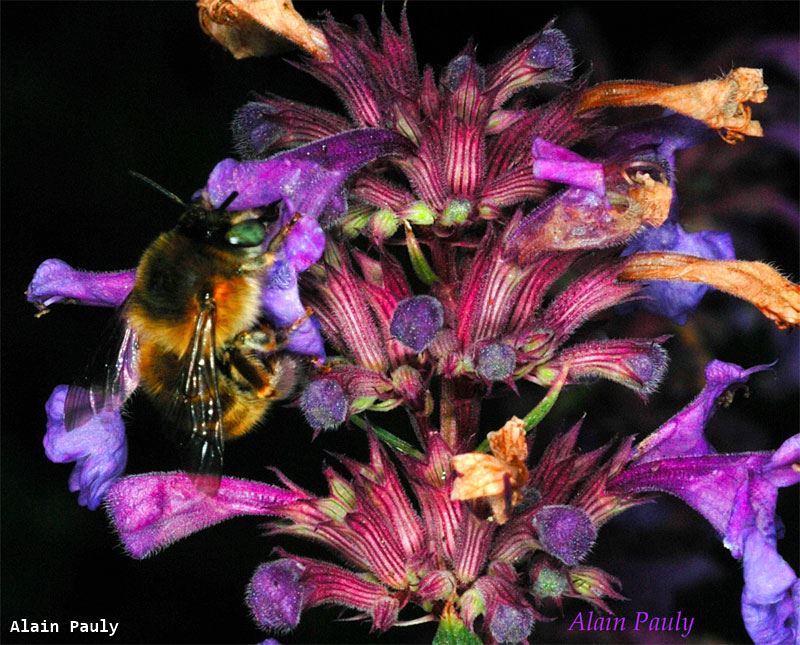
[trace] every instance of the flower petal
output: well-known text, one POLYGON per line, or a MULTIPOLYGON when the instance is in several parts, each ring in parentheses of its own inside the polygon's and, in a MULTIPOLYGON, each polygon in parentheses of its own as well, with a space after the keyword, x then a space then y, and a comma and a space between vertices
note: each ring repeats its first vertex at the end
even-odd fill
POLYGON ((605 196, 605 182, 603 164, 596 162, 592 162, 566 148, 559 146, 538 137, 533 140, 531 152, 533 163, 533 175, 535 179, 559 182, 589 190, 601 197, 605 196))
POLYGON ((769 539, 758 530, 750 529, 744 539, 743 565, 745 582, 742 598, 742 615, 748 632, 755 643, 793 644, 800 635, 800 581, 794 571, 777 553, 773 539, 769 539))
POLYGON ((120 409, 104 410, 91 417, 82 425, 71 431, 66 430, 64 418, 64 407, 68 389, 67 385, 58 385, 46 403, 48 422, 44 443, 45 453, 50 460, 56 463, 77 462, 69 478, 69 489, 73 492, 79 492, 79 504, 93 510, 99 506, 109 487, 124 471, 127 459, 127 442, 120 409))
POLYGON ((47 259, 38 267, 26 292, 27 300, 37 306, 41 310, 45 312, 50 305, 60 302, 74 303, 83 305, 116 307, 121 305, 132 289, 135 281, 135 269, 117 272, 90 272, 77 270, 59 259, 47 259))
POLYGON ((712 454, 716 452, 705 439, 704 428, 717 409, 719 397, 734 384, 745 383, 751 374, 769 369, 770 365, 759 365, 746 369, 734 364, 715 360, 707 365, 705 371, 706 385, 697 397, 683 409, 665 423, 661 427, 638 444, 634 458, 639 464, 671 457, 712 454))
POLYGON ((318 217, 326 206, 338 193, 339 188, 348 176, 379 156, 401 152, 408 148, 409 141, 397 133, 380 129, 361 129, 343 133, 279 154, 268 159, 239 162, 232 159, 224 159, 213 169, 208 180, 207 189, 211 204, 219 207, 234 191, 239 194, 229 207, 237 210, 265 206, 283 199, 290 213, 298 212, 311 217, 318 217))
MULTIPOLYGON (((272 267, 264 282, 261 295, 263 312, 277 328, 288 328, 306 315, 306 309, 300 298, 297 282, 297 274, 294 267, 290 262, 280 259, 272 267)), ((325 360, 324 344, 319 329, 319 323, 313 316, 304 320, 288 339, 286 349, 293 352, 316 357, 325 360)))
POLYGON ((608 485, 609 491, 630 493, 648 491, 661 491, 677 496, 705 517, 721 535, 725 535, 729 520, 734 510, 737 494, 750 475, 769 463, 770 453, 742 453, 731 455, 710 455, 669 458, 628 467, 619 476, 612 478, 608 485))
POLYGON ((109 490, 106 501, 108 514, 118 533, 127 552, 133 557, 138 559, 146 557, 184 537, 230 518, 242 515, 272 515, 277 507, 300 498, 299 493, 257 482, 223 476, 216 496, 210 496, 200 491, 187 473, 173 472, 130 476, 119 481, 109 490))

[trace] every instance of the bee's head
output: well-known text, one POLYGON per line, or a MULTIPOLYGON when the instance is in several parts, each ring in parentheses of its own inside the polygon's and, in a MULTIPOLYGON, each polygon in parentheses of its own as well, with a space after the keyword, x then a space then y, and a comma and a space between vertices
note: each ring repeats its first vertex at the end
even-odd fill
POLYGON ((236 197, 235 192, 218 209, 212 209, 200 204, 190 205, 180 218, 177 227, 178 232, 193 240, 205 242, 211 245, 227 251, 241 251, 248 255, 262 253, 267 233, 266 227, 269 218, 263 210, 250 210, 229 212, 224 209, 236 197))

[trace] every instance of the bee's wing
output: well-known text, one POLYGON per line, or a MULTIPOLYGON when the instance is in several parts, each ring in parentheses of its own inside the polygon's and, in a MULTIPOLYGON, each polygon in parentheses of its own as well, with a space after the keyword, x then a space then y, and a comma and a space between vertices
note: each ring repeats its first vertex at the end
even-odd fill
POLYGON ((106 338, 103 345, 96 351, 83 376, 68 388, 64 407, 65 427, 69 432, 83 425, 92 417, 104 410, 119 409, 138 384, 138 340, 135 332, 123 319, 116 321, 114 332, 106 338))
POLYGON ((201 305, 189 347, 184 356, 181 377, 181 398, 186 407, 189 429, 189 435, 185 442, 186 464, 187 470, 192 474, 197 488, 212 497, 218 489, 222 470, 223 446, 222 411, 217 376, 215 330, 216 315, 214 302, 209 295, 201 305))

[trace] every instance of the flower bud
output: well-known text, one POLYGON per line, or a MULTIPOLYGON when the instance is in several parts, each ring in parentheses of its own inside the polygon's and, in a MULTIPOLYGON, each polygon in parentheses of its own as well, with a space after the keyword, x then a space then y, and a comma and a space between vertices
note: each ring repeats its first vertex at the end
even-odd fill
POLYGON ((501 381, 506 379, 511 376, 516 365, 516 353, 511 346, 500 343, 492 343, 482 348, 478 354, 477 371, 480 376, 490 381, 501 381))
POLYGON ((450 597, 457 590, 457 583, 455 577, 452 572, 444 570, 435 570, 426 574, 420 581, 417 592, 422 599, 429 600, 444 600, 450 597))
POLYGON ((586 555, 593 545, 596 538, 597 532, 588 514, 583 510, 576 507, 564 505, 554 505, 544 507, 535 514, 532 521, 538 532, 539 540, 546 551, 568 565, 572 566, 578 564, 586 555))
POLYGON ((434 223, 437 215, 436 211, 422 201, 415 201, 403 209, 400 215, 402 218, 412 224, 423 225, 430 225, 434 223))
POLYGON ((304 567, 299 563, 290 559, 280 559, 260 566, 256 571, 248 586, 246 594, 246 601, 257 624, 264 630, 288 631, 297 627, 303 607, 304 589, 299 580, 304 567))
POLYGON ((533 630, 534 622, 534 614, 530 608, 522 607, 514 607, 504 604, 499 604, 496 609, 490 623, 490 631, 494 639, 499 643, 518 643, 526 639, 533 630))
POLYGON ((539 566, 535 566, 531 571, 530 576, 532 584, 532 593, 537 599, 552 598, 558 598, 570 590, 569 582, 565 575, 561 572, 552 568, 541 562, 539 566))
POLYGON ((300 406, 308 422, 316 431, 333 430, 344 422, 347 416, 348 408, 348 402, 342 388, 337 382, 330 379, 320 379, 311 381, 300 396, 300 406))
POLYGON ((271 146, 283 133, 283 129, 274 122, 273 117, 275 110, 271 105, 258 101, 251 101, 244 105, 235 112, 231 126, 235 147, 243 159, 256 159, 265 156, 271 146))
POLYGON ((458 199, 454 199, 447 204, 439 219, 439 223, 443 226, 453 226, 461 224, 467 221, 472 207, 471 203, 467 200, 458 199))
POLYGON ((399 302, 392 317, 390 328, 391 334, 401 342, 417 352, 424 351, 444 323, 444 314, 442 304, 435 298, 426 294, 405 299, 399 302))
POLYGON ((391 237, 395 234, 398 228, 400 220, 392 210, 384 208, 375 211, 370 220, 370 231, 374 239, 378 241, 382 241, 391 237))

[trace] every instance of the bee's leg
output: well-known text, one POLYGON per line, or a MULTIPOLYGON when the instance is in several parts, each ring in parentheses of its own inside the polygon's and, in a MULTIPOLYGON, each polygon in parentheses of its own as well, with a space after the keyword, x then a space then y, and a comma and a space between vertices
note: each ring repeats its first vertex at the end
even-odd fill
POLYGON ((296 224, 302 217, 301 213, 295 213, 291 219, 279 230, 275 236, 269 243, 266 250, 260 255, 243 262, 239 269, 239 273, 249 273, 261 270, 274 264, 276 260, 276 253, 280 248, 288 235, 296 224))
POLYGON ((232 345, 248 350, 268 354, 280 351, 285 348, 291 335, 314 313, 312 307, 305 307, 305 313, 286 328, 276 330, 266 323, 259 324, 256 328, 239 333, 233 341, 232 345))
POLYGON ((298 212, 294 214, 290 220, 282 227, 270 242, 268 247, 268 251, 273 253, 279 249, 293 228, 301 218, 302 214, 298 212))
POLYGON ((257 398, 272 398, 276 395, 274 365, 272 361, 264 361, 257 355, 248 350, 234 346, 230 346, 225 349, 223 354, 227 369, 233 381, 253 391, 257 398))

